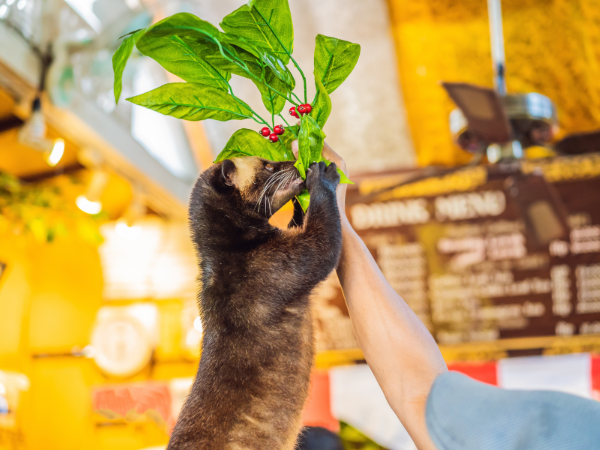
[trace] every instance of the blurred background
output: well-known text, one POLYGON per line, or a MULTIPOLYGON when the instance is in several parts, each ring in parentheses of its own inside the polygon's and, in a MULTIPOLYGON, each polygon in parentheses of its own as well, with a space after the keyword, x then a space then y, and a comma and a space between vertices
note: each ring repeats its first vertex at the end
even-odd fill
MULTIPOLYGON (((326 129, 328 143, 345 158, 354 183, 348 194, 348 215, 388 279, 433 333, 450 368, 487 383, 515 389, 554 389, 600 400, 600 252, 600 86, 600 4, 590 0, 289 0, 295 27, 295 56, 306 73, 312 73, 314 38, 319 33, 359 43, 363 52, 354 72, 332 96, 333 110, 326 129)), ((186 221, 188 195, 197 176, 210 165, 236 128, 257 126, 251 122, 184 122, 114 99, 111 59, 121 36, 179 12, 192 13, 215 24, 244 3, 239 0, 0 0, 0 449, 94 449, 135 450, 164 448, 198 366, 202 325, 196 305, 197 264, 186 221)), ((317 358, 303 423, 339 434, 345 449, 415 449, 414 445, 386 403, 357 345, 335 273, 314 294, 317 358)), ((175 80, 161 66, 135 51, 124 73, 122 99, 175 80)), ((248 80, 233 78, 235 93, 263 113, 260 94, 248 80)), ((284 227, 292 213, 287 205, 271 221, 284 227)))

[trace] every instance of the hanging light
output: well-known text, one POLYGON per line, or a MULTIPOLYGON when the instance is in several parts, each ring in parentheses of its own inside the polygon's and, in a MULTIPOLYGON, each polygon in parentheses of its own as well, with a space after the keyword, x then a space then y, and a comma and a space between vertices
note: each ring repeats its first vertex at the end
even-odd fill
POLYGON ((88 214, 98 214, 102 209, 102 204, 100 201, 101 196, 105 189, 108 182, 108 174, 102 170, 94 170, 89 184, 85 194, 81 195, 76 199, 76 203, 79 209, 88 214))
POLYGON ((19 142, 44 154, 46 162, 51 166, 56 166, 60 161, 64 153, 65 143, 63 139, 57 139, 53 140, 46 137, 47 127, 41 109, 41 101, 39 97, 36 97, 33 103, 31 116, 20 130, 18 136, 19 142))
POLYGON ((46 159, 47 163, 51 166, 56 166, 61 159, 64 153, 65 144, 63 139, 56 139, 54 142, 53 148, 49 155, 48 155, 46 159))
POLYGON ((76 199, 76 203, 80 210, 88 214, 92 215, 97 214, 102 210, 102 206, 101 202, 97 201, 90 201, 87 197, 82 195, 76 199))
POLYGON ((146 206, 142 200, 142 194, 138 188, 134 188, 132 201, 121 218, 115 223, 115 232, 122 238, 131 239, 136 237, 140 233, 141 229, 140 225, 136 225, 146 214, 146 206))

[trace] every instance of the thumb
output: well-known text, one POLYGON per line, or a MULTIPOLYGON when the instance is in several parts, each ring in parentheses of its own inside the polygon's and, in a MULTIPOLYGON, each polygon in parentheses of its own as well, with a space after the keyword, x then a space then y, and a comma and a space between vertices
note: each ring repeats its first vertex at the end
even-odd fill
POLYGON ((291 148, 293 153, 297 160, 299 152, 299 147, 298 140, 294 140, 291 144, 291 148))

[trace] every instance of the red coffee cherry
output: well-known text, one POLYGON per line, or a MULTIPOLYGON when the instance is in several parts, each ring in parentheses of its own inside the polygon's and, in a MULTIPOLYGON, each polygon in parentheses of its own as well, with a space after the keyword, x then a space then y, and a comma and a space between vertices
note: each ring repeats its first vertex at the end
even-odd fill
POLYGON ((307 113, 308 112, 305 104, 300 104, 297 109, 299 114, 303 115, 307 113))
POLYGON ((269 136, 270 141, 274 143, 278 142, 279 138, 277 134, 274 133, 269 136))
POLYGON ((281 125, 276 125, 273 130, 275 134, 280 135, 284 134, 285 130, 283 126, 281 125))
POLYGON ((307 114, 311 112, 312 110, 312 106, 309 104, 305 104, 304 106, 306 110, 306 112, 307 114))
POLYGON ((296 107, 291 107, 289 111, 289 114, 294 117, 297 118, 299 118, 298 114, 296 110, 296 107))
POLYGON ((266 137, 268 137, 271 133, 271 132, 270 128, 266 127, 265 127, 261 129, 259 133, 263 136, 266 137))

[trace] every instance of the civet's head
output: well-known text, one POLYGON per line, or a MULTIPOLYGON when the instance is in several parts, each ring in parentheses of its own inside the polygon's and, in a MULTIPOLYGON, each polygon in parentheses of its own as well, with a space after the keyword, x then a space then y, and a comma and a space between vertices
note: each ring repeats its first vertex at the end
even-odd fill
POLYGON ((304 190, 305 184, 298 171, 294 166, 295 161, 275 162, 252 156, 227 159, 217 164, 212 175, 212 184, 216 191, 222 196, 235 201, 235 207, 246 214, 268 218, 270 217, 285 204, 304 190))

